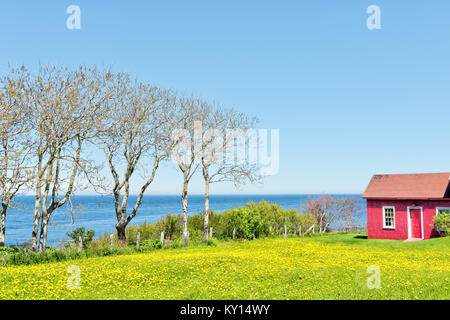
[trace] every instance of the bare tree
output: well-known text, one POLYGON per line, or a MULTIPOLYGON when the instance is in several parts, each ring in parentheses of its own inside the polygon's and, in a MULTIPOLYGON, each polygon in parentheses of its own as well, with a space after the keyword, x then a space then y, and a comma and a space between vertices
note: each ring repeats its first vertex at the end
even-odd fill
POLYGON ((155 178, 158 167, 169 156, 175 142, 171 141, 170 136, 172 128, 171 119, 175 118, 174 109, 175 102, 172 93, 150 86, 130 81, 128 75, 124 74, 117 78, 114 93, 110 108, 108 129, 100 137, 113 181, 112 191, 114 198, 115 213, 117 219, 116 228, 119 241, 126 242, 125 230, 127 226, 137 213, 145 192, 155 178), (126 212, 130 193, 130 182, 134 174, 139 171, 144 182, 139 191, 137 199, 130 213, 126 212), (119 169, 123 168, 123 174, 119 175, 119 169))
POLYGON ((32 250, 36 251, 38 247, 38 233, 40 225, 39 251, 45 251, 47 238, 48 224, 53 213, 69 201, 76 186, 76 179, 79 174, 87 175, 90 170, 86 161, 82 161, 82 150, 86 143, 97 136, 102 129, 102 118, 105 113, 104 107, 108 100, 112 73, 104 73, 84 67, 74 70, 52 67, 42 67, 36 77, 30 84, 30 97, 29 106, 31 115, 30 120, 30 127, 33 131, 34 143, 34 158, 36 170, 34 179, 35 197, 34 220, 32 234, 32 250))
POLYGON ((237 112, 233 109, 225 110, 219 107, 211 108, 203 123, 202 138, 202 152, 201 156, 202 172, 205 184, 204 227, 204 240, 207 241, 209 234, 209 219, 210 209, 209 205, 210 195, 210 184, 215 183, 228 181, 232 182, 237 186, 250 182, 252 183, 261 179, 260 170, 255 161, 249 160, 250 153, 255 151, 257 142, 256 138, 256 134, 252 134, 252 129, 257 119, 251 119, 242 113, 237 112), (237 158, 234 157, 237 150, 237 158))
POLYGON ((1 79, 0 108, 0 162, 0 197, 1 203, 0 214, 1 218, 0 227, 0 246, 4 246, 5 242, 6 218, 7 209, 19 205, 15 200, 16 194, 24 188, 30 179, 32 170, 28 166, 27 162, 30 157, 30 143, 27 138, 29 130, 25 124, 25 120, 27 116, 26 110, 23 106, 24 102, 28 93, 25 89, 25 85, 28 79, 29 75, 24 67, 17 69, 11 69, 8 74, 1 79))
POLYGON ((320 233, 326 232, 331 224, 341 222, 348 222, 350 217, 354 217, 358 210, 357 202, 355 198, 341 198, 323 195, 317 197, 308 199, 303 206, 302 211, 315 217, 320 233))
POLYGON ((196 98, 191 98, 179 97, 177 100, 178 116, 175 129, 171 140, 176 142, 175 147, 172 154, 172 158, 176 163, 183 175, 183 182, 181 194, 181 198, 183 214, 183 223, 182 240, 183 244, 187 244, 188 240, 187 218, 188 212, 188 189, 190 181, 197 170, 200 164, 199 158, 202 151, 201 144, 201 123, 208 115, 211 109, 204 102, 196 98))

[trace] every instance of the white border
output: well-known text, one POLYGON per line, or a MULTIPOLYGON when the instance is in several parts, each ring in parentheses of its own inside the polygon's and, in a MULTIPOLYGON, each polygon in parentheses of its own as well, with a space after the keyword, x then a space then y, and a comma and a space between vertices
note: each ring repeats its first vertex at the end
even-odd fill
POLYGON ((393 206, 384 206, 382 207, 383 213, 383 229, 390 229, 394 230, 395 228, 396 222, 395 211, 395 207, 393 206), (385 217, 385 209, 393 209, 393 226, 386 226, 385 223, 386 222, 385 217))
POLYGON ((408 230, 408 239, 411 239, 411 235, 412 231, 411 228, 411 224, 410 209, 420 209, 421 213, 421 237, 422 241, 424 238, 423 213, 423 207, 413 206, 408 206, 407 209, 408 230))

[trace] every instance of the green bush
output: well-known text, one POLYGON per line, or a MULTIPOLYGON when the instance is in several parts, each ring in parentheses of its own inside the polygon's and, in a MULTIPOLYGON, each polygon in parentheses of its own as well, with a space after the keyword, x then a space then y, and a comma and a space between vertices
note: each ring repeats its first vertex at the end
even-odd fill
POLYGON ((72 239, 75 244, 79 244, 80 235, 82 240, 83 248, 86 248, 88 244, 92 241, 94 236, 95 236, 95 232, 94 230, 90 230, 86 231, 84 227, 80 227, 70 232, 65 234, 72 239))
POLYGON ((165 233, 165 238, 170 240, 174 240, 174 238, 178 238, 181 234, 182 230, 182 219, 181 215, 173 215, 169 212, 166 217, 163 219, 159 221, 161 221, 163 225, 163 229, 165 233))
POLYGON ((433 225, 434 229, 438 232, 440 236, 448 236, 450 229, 450 214, 448 213, 442 213, 432 218, 434 219, 433 220, 433 225))
POLYGON ((150 248, 157 249, 162 248, 162 245, 160 240, 154 240, 148 239, 150 240, 145 240, 139 245, 143 248, 150 248))
POLYGON ((308 214, 298 214, 295 209, 286 210, 276 204, 270 204, 264 201, 257 204, 249 202, 246 207, 237 208, 226 211, 220 215, 219 224, 220 233, 222 237, 231 238, 233 229, 236 229, 236 238, 250 239, 254 237, 280 236, 284 234, 284 226, 286 226, 289 234, 298 233, 300 226, 303 233, 313 225, 315 225, 315 220, 313 216, 308 214))
MULTIPOLYGON (((295 209, 286 210, 276 204, 270 204, 267 202, 263 201, 258 204, 250 202, 244 207, 233 208, 222 213, 211 212, 210 217, 209 226, 213 228, 213 237, 220 239, 231 239, 233 234, 233 229, 236 229, 236 238, 247 239, 251 239, 255 237, 280 236, 284 234, 284 227, 286 224, 289 234, 298 233, 299 226, 304 234, 311 226, 316 224, 314 217, 309 214, 298 214, 295 209)), ((203 239, 203 233, 204 213, 200 213, 189 217, 188 222, 188 228, 190 232, 190 240, 199 240, 203 239)))
MULTIPOLYGON (((190 232, 190 238, 193 239, 198 237, 203 238, 204 218, 204 212, 201 213, 196 215, 189 216, 188 219, 188 229, 190 232)), ((211 223, 210 226, 212 226, 211 223)))
MULTIPOLYGON (((194 215, 188 217, 188 228, 189 232, 190 240, 199 240, 199 241, 203 240, 204 228, 204 212, 194 215)), ((217 237, 219 233, 217 233, 220 229, 220 222, 222 214, 212 211, 211 211, 209 215, 209 227, 213 229, 213 237, 217 237)), ((182 229, 180 226, 180 236, 182 229)))
MULTIPOLYGON (((107 233, 97 239, 94 240, 87 245, 87 249, 91 250, 92 251, 101 251, 105 250, 109 251, 110 249, 110 234, 107 234, 107 233)), ((114 234, 114 238, 115 240, 114 245, 118 244, 116 234, 114 234)))
POLYGON ((21 250, 19 248, 7 247, 0 247, 0 255, 5 254, 11 253, 15 253, 21 250))
POLYGON ((182 231, 182 219, 180 215, 174 215, 169 212, 166 216, 160 219, 154 223, 145 223, 141 225, 137 226, 133 225, 128 226, 126 230, 126 237, 129 244, 136 244, 137 238, 137 234, 140 233, 140 240, 159 239, 163 230, 166 239, 173 240, 180 239, 182 231))
POLYGON ((133 225, 129 225, 126 230, 126 236, 127 240, 131 243, 136 243, 137 239, 137 234, 140 233, 140 238, 141 240, 145 240, 150 239, 158 237, 157 236, 156 224, 149 223, 145 222, 144 224, 137 226, 133 225))

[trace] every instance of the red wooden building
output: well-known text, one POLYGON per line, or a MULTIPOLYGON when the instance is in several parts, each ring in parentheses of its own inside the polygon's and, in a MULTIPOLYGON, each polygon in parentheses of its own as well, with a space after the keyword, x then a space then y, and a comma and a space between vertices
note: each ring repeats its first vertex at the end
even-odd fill
POLYGON ((450 173, 432 173, 430 174, 400 174, 374 175, 362 197, 367 200, 367 226, 369 238, 388 239, 428 239, 438 235, 431 225, 433 217, 443 212, 450 212, 450 184, 449 186, 450 173))

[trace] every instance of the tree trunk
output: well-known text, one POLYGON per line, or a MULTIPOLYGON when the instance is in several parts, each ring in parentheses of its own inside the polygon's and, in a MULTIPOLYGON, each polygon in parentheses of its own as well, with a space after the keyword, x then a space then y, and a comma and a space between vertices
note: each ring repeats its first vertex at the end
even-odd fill
POLYGON ((33 251, 37 251, 38 247, 38 237, 40 218, 41 218, 40 205, 41 192, 40 183, 41 183, 40 178, 37 183, 35 200, 34 217, 32 233, 32 237, 31 242, 32 240, 31 246, 31 250, 33 251))
POLYGON ((209 181, 209 177, 205 177, 205 198, 204 211, 205 209, 204 218, 204 241, 208 241, 209 220, 209 215, 210 211, 209 206, 210 195, 209 186, 210 182, 209 181))
POLYGON ((118 237, 118 242, 121 244, 126 244, 126 236, 125 232, 127 224, 126 218, 127 216, 127 210, 128 191, 129 190, 125 189, 125 194, 122 200, 122 204, 121 205, 119 201, 120 197, 120 193, 115 190, 114 191, 114 195, 116 200, 115 203, 115 208, 117 221, 116 225, 115 225, 118 237))
POLYGON ((48 219, 45 217, 42 218, 42 219, 40 231, 39 252, 45 252, 46 250, 46 236, 48 225, 48 219))
POLYGON ((1 214, 0 233, 0 247, 3 247, 5 244, 5 237, 6 219, 6 215, 7 205, 3 203, 2 202, 1 214))
POLYGON ((188 207, 188 182, 185 180, 183 184, 182 195, 182 199, 183 219, 183 228, 182 241, 184 245, 186 245, 188 241, 187 219, 188 207))
POLYGON ((47 232, 49 219, 51 214, 53 210, 52 208, 53 202, 47 209, 47 201, 48 195, 50 188, 50 184, 53 178, 53 162, 51 162, 48 168, 48 173, 46 179, 46 183, 43 195, 41 201, 42 202, 41 209, 41 226, 40 231, 39 248, 39 252, 45 252, 46 248, 47 232))
POLYGON ((129 189, 126 189, 129 185, 126 181, 125 183, 126 187, 125 188, 125 195, 123 196, 122 203, 120 203, 120 191, 116 187, 113 191, 115 200, 115 210, 117 222, 115 226, 117 234, 118 242, 119 244, 124 245, 126 244, 126 236, 125 232, 127 224, 126 220, 127 214, 127 204, 129 193, 129 189))
POLYGON ((34 217, 31 242, 31 251, 37 251, 38 243, 38 236, 40 217, 41 217, 40 210, 41 187, 42 177, 42 162, 43 158, 41 150, 41 132, 39 129, 38 142, 38 164, 35 191, 35 198, 34 217))
POLYGON ((46 250, 46 248, 48 225, 50 219, 51 213, 51 211, 49 211, 42 215, 42 219, 40 233, 39 252, 45 252, 46 250))
POLYGON ((119 243, 123 244, 122 245, 126 244, 126 231, 125 233, 126 228, 126 224, 117 224, 116 227, 118 238, 119 243))

